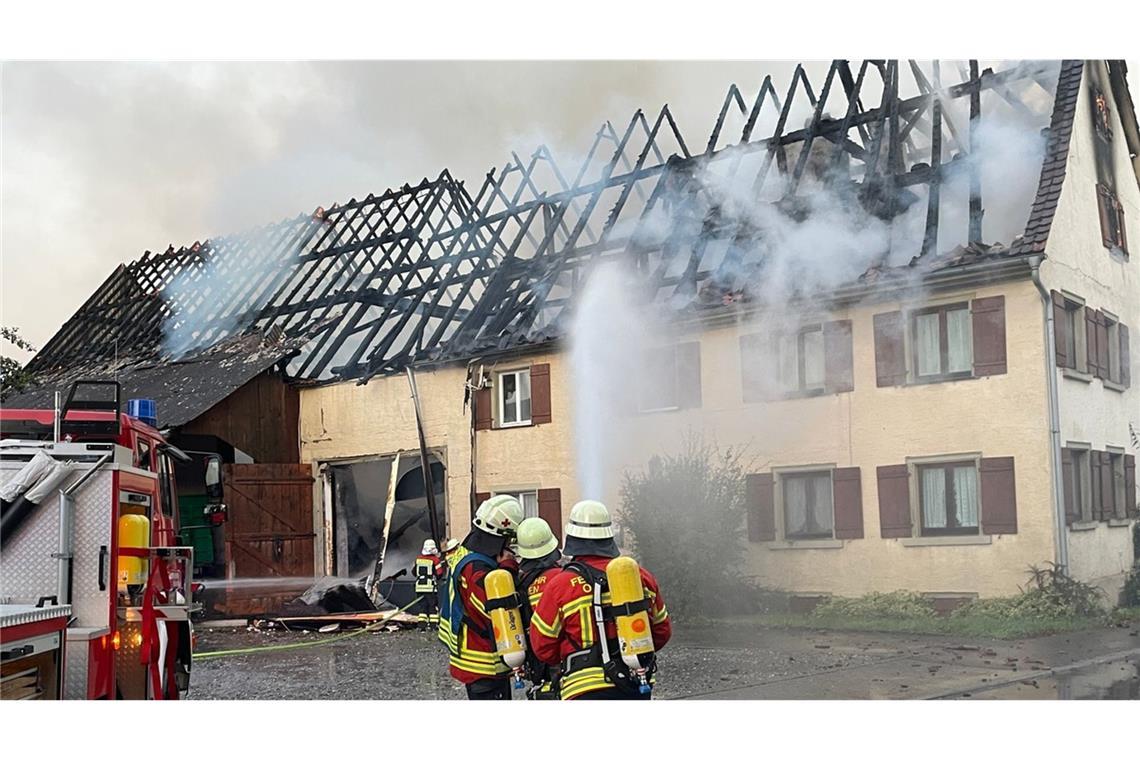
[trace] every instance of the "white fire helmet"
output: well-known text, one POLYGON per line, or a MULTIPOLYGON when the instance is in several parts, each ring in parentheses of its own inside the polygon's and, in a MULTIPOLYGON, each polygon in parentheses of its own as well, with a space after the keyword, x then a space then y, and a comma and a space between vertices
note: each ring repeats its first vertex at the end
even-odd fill
POLYGON ((430 554, 438 554, 438 549, 435 541, 431 539, 428 539, 424 541, 422 548, 421 554, 427 555, 430 554))
POLYGON ((540 559, 548 555, 558 548, 558 542, 547 522, 541 518, 534 517, 525 519, 518 527, 517 539, 519 556, 523 559, 540 559))
POLYGON ((611 517, 608 509, 603 503, 593 500, 585 500, 577 503, 572 507, 566 529, 567 536, 593 540, 613 538, 614 534, 611 517))
POLYGON ((450 553, 460 546, 460 541, 454 538, 450 538, 445 542, 444 546, 443 551, 445 555, 450 553))
POLYGON ((524 520, 524 511, 517 499, 508 495, 497 495, 490 498, 479 505, 473 523, 475 527, 485 532, 496 536, 507 537, 514 537, 519 524, 524 520))

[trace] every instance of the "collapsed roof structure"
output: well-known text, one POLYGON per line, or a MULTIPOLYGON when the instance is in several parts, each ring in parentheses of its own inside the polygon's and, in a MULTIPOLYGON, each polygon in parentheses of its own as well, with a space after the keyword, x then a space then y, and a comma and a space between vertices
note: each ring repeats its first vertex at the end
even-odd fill
POLYGON ((1003 64, 836 60, 820 78, 799 65, 785 90, 766 77, 753 99, 731 85, 704 146, 686 140, 667 105, 651 116, 638 110, 621 129, 606 121, 576 171, 565 172, 545 145, 488 173, 475 195, 448 173, 243 233, 144 256, 118 267, 27 366, 43 384, 58 384, 78 376, 117 376, 206 357, 253 335, 298 383, 363 382, 420 361, 456 360, 554 339, 563 334, 574 298, 599 262, 618 259, 637 272, 642 296, 684 314, 763 297, 765 279, 788 241, 788 231, 837 214, 858 232, 877 230, 874 244, 859 250, 835 285, 884 268, 949 266, 982 258, 1041 252, 1059 191, 1083 63, 1079 61, 1003 64), (1032 182, 1015 234, 989 233, 986 194, 1001 190, 982 184, 984 125, 990 113, 1041 143, 1041 152, 1030 155, 1032 182))

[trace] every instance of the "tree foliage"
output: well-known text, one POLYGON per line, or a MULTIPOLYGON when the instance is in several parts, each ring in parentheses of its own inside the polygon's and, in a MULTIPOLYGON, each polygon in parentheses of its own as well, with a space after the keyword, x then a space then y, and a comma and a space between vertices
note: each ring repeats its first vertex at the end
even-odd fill
POLYGON ((679 454, 653 456, 644 471, 624 473, 621 492, 623 523, 631 535, 639 561, 656 575, 669 608, 684 615, 714 615, 752 611, 756 599, 743 567, 746 549, 744 524, 745 506, 745 477, 748 467, 743 449, 722 450, 691 433, 683 436, 679 454))
MULTIPOLYGON (((31 382, 31 376, 20 362, 8 356, 0 356, 0 400, 6 399, 10 396, 26 389, 31 382)), ((0 326, 0 339, 18 349, 31 352, 36 350, 34 346, 19 334, 19 329, 14 327, 0 326)))

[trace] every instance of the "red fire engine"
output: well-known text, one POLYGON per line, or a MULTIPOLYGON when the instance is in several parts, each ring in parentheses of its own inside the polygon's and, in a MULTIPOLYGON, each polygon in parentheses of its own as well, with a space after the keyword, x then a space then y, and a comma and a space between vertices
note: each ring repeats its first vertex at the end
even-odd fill
MULTIPOLYGON (((167 442, 144 413, 136 416, 120 413, 120 388, 114 382, 84 381, 73 384, 65 404, 53 410, 0 409, 0 492, 3 508, 0 531, 0 699, 176 699, 188 689, 191 664, 192 548, 176 546, 179 518, 173 464, 189 457, 167 442)), ((224 520, 220 462, 215 458, 206 463, 206 486, 212 519, 224 520)))

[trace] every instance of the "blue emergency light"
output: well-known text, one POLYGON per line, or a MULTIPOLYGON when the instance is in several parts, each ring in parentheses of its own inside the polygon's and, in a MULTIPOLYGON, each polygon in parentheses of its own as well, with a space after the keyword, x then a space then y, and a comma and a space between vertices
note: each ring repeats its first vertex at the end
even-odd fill
POLYGON ((155 401, 151 399, 129 399, 127 403, 127 414, 153 427, 157 427, 157 414, 155 401))

